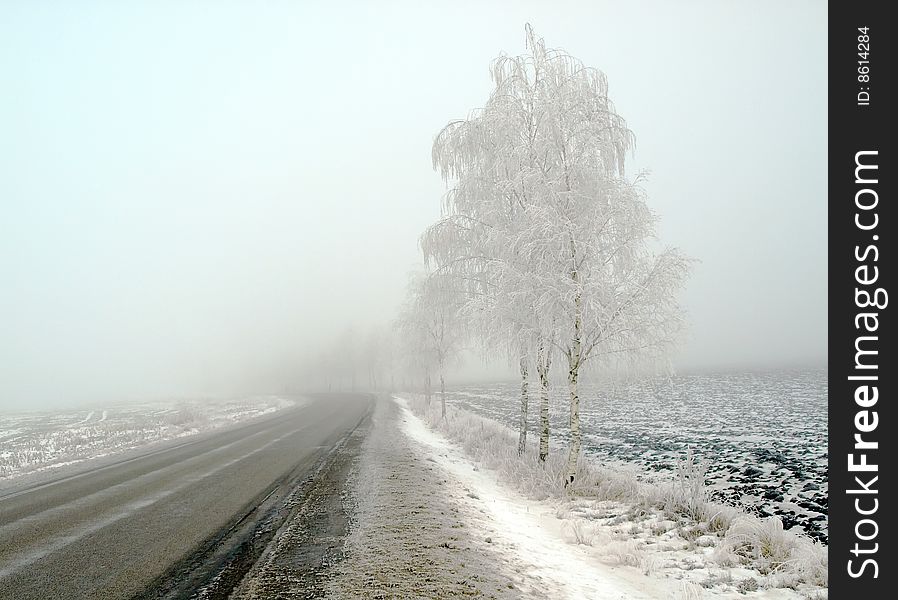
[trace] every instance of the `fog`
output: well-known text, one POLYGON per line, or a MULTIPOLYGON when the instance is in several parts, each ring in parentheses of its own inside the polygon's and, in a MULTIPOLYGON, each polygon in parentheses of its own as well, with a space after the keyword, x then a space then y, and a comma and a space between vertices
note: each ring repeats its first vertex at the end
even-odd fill
MULTIPOLYGON (((303 363, 350 328, 362 335, 373 326, 389 324, 402 300, 408 271, 420 263, 418 236, 439 214, 444 185, 431 166, 431 143, 441 127, 484 103, 491 87, 487 66, 499 53, 524 53, 524 23, 531 22, 544 39, 608 74, 611 96, 638 140, 627 171, 651 170, 646 189, 660 220, 660 238, 699 260, 681 298, 690 315, 690 335, 674 363, 683 370, 824 364, 826 340, 826 15, 821 3, 623 2, 442 4, 285 1, 254 3, 144 3, 138 7, 107 3, 4 3, 0 12, 0 408, 13 410, 182 395, 278 391, 297 384, 303 363)), ((500 376, 504 365, 482 366, 473 359, 455 377, 500 376)))

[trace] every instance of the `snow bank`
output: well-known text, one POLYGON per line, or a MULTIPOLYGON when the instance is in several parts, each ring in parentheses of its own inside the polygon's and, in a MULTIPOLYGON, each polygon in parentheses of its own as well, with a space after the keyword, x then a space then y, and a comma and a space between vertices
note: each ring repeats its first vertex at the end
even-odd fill
POLYGON ((452 407, 443 421, 436 403, 429 407, 421 398, 395 399, 406 409, 406 431, 434 454, 436 459, 464 486, 476 489, 494 521, 515 540, 514 547, 546 573, 584 573, 588 582, 565 583, 568 597, 587 598, 743 598, 745 593, 757 598, 826 598, 826 548, 782 527, 777 519, 762 520, 735 509, 709 503, 694 483, 701 466, 684 460, 683 476, 677 484, 659 485, 638 482, 634 473, 605 470, 587 461, 581 462, 580 477, 573 489, 565 489, 561 482, 565 456, 556 448, 543 468, 537 464, 534 444, 521 458, 516 453, 517 434, 495 422, 452 407), (599 576, 601 584, 591 581, 599 576))
POLYGON ((548 582, 558 598, 613 598, 652 599, 661 597, 656 586, 649 586, 627 579, 626 574, 618 574, 592 561, 553 532, 543 506, 510 493, 494 481, 492 477, 477 469, 441 436, 430 429, 404 406, 406 434, 429 449, 433 460, 456 478, 457 482, 469 490, 469 494, 479 500, 488 511, 491 520, 509 542, 506 550, 529 566, 531 575, 548 582))

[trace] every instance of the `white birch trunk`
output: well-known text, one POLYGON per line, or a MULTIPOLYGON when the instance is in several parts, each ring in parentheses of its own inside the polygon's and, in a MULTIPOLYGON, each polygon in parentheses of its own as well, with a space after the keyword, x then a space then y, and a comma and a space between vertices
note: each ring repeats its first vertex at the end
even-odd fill
POLYGON ((578 379, 582 348, 582 332, 581 299, 577 294, 575 301, 574 337, 569 357, 569 374, 568 378, 570 395, 570 444, 566 470, 565 485, 569 485, 574 482, 577 472, 577 465, 581 449, 580 415, 579 406, 578 379))
POLYGON ((537 352, 537 368, 540 385, 539 451, 538 461, 543 464, 547 459, 549 451, 549 438, 550 434, 549 425, 549 379, 550 357, 541 344, 540 345, 537 352))
POLYGON ((579 405, 578 382, 578 366, 572 366, 569 375, 570 405, 570 434, 571 438, 568 458, 567 463, 565 485, 569 485, 574 482, 577 472, 577 465, 581 449, 581 438, 579 405))
POLYGON ((521 386, 521 407, 519 427, 518 455, 523 455, 526 448, 526 442, 528 423, 528 406, 529 402, 528 391, 528 373, 526 356, 522 353, 520 360, 521 386))
POLYGON ((444 378, 443 372, 441 367, 440 374, 440 380, 441 412, 441 416, 444 420, 446 417, 445 387, 444 378))

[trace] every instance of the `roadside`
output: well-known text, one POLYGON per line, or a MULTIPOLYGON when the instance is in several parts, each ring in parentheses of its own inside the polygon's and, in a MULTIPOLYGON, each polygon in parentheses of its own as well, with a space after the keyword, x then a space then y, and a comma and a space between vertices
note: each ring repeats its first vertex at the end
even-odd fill
POLYGON ((825 599, 826 589, 803 584, 792 590, 769 585, 784 574, 774 569, 765 573, 721 560, 722 542, 718 534, 690 521, 647 510, 626 500, 634 494, 627 482, 591 472, 574 491, 560 497, 552 491, 554 463, 543 469, 516 454, 513 433, 494 423, 453 408, 444 422, 437 407, 412 396, 408 400, 383 396, 377 399, 369 422, 356 430, 296 502, 289 518, 231 598, 429 599, 472 598, 512 599, 675 600, 751 598, 769 600, 825 599))
POLYGON ((338 599, 367 598, 449 598, 480 597, 501 599, 520 598, 524 593, 543 598, 553 597, 535 581, 527 581, 517 571, 524 566, 505 562, 493 542, 494 534, 483 519, 471 519, 471 509, 456 492, 455 481, 420 448, 418 442, 405 434, 401 408, 383 396, 378 401, 372 420, 372 429, 351 477, 351 495, 348 500, 354 508, 351 531, 346 544, 344 560, 335 566, 326 588, 328 597, 338 599))
POLYGON ((516 454, 517 435, 499 424, 451 406, 443 420, 437 403, 429 404, 413 394, 406 399, 397 398, 405 424, 404 430, 438 465, 453 476, 457 489, 477 498, 473 508, 480 508, 496 531, 496 546, 502 546, 508 556, 528 565, 527 571, 549 583, 555 598, 685 599, 702 598, 826 599, 826 588, 815 582, 826 572, 816 545, 782 529, 776 520, 762 521, 719 512, 707 523, 682 514, 682 506, 672 505, 658 510, 656 497, 667 498, 665 490, 640 485, 631 477, 581 462, 579 483, 567 490, 561 488, 562 453, 556 453, 543 468, 538 467, 532 442, 523 457, 516 454))
POLYGON ((466 519, 491 532, 492 542, 497 554, 497 565, 516 563, 519 569, 518 578, 522 588, 541 588, 550 590, 552 595, 524 594, 527 598, 648 600, 672 597, 683 588, 683 583, 658 581, 643 576, 638 571, 606 565, 580 547, 570 544, 552 505, 529 500, 502 485, 497 479, 496 474, 473 463, 462 450, 431 429, 419 418, 409 410, 405 401, 397 398, 404 434, 416 443, 418 450, 430 460, 453 481, 444 492, 462 504, 466 519))
POLYGON ((350 507, 345 500, 347 483, 353 465, 358 462, 363 442, 368 436, 371 429, 371 418, 367 415, 321 462, 317 470, 309 475, 303 483, 294 486, 294 492, 282 503, 283 511, 290 514, 278 521, 273 520, 255 532, 251 545, 265 548, 246 572, 238 562, 232 568, 221 571, 213 582, 193 596, 202 600, 214 600, 228 598, 235 600, 263 600, 271 598, 321 598, 332 566, 342 558, 345 539, 349 531, 350 507))

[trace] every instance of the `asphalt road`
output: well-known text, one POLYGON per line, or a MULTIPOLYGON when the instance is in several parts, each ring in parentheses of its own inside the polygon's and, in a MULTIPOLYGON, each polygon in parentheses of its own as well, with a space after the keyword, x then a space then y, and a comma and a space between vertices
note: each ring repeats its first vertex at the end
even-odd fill
POLYGON ((79 474, 0 496, 0 599, 33 599, 128 598, 145 592, 150 585, 248 512, 289 475, 292 482, 297 474, 311 474, 324 455, 363 419, 372 405, 365 395, 334 395, 316 397, 304 406, 280 412, 273 417, 135 457, 79 474))

